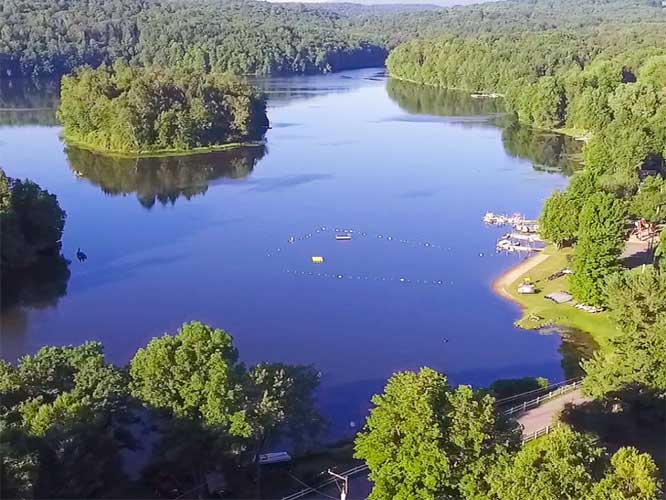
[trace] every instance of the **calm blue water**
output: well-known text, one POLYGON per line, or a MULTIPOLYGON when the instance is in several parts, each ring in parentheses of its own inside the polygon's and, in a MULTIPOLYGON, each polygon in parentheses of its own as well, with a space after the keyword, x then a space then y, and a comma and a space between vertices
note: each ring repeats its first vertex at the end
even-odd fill
POLYGON ((82 152, 65 152, 56 126, 0 126, 0 163, 11 177, 29 177, 56 195, 68 215, 64 238, 64 254, 72 261, 66 295, 44 308, 25 306, 4 313, 0 343, 3 357, 10 360, 48 344, 78 344, 91 339, 103 341, 109 360, 122 365, 153 336, 175 331, 184 321, 202 320, 231 332, 245 362, 277 361, 315 365, 324 375, 320 403, 338 431, 360 421, 370 398, 394 371, 429 366, 447 373, 454 382, 482 384, 499 377, 544 376, 553 380, 562 379, 560 338, 514 329, 517 308, 493 295, 489 283, 520 258, 494 254, 494 244, 502 229, 487 229, 480 220, 485 211, 521 212, 534 217, 551 190, 565 186, 565 176, 535 170, 531 160, 507 154, 504 143, 517 140, 476 113, 494 114, 496 106, 394 83, 387 94, 387 80, 372 69, 317 77, 285 78, 259 82, 268 90, 271 128, 266 137, 266 148, 170 162, 112 163, 82 152), (334 228, 357 230, 351 242, 335 242, 334 228), (90 257, 84 264, 73 258, 78 246, 90 257), (309 262, 312 255, 324 256, 325 263, 318 266, 309 262), (288 238, 313 235, 290 244, 288 238), (440 116, 451 112, 468 116, 440 116))

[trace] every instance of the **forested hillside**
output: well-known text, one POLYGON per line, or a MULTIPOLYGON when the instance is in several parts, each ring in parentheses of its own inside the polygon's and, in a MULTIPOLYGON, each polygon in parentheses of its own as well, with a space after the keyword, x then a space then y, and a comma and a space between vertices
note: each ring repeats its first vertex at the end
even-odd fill
POLYGON ((547 0, 498 2, 446 9, 396 8, 327 4, 318 6, 227 0, 98 0, 5 0, 0 7, 0 77, 63 75, 81 64, 97 65, 120 59, 136 64, 181 65, 245 74, 316 73, 383 64, 388 50, 409 39, 453 33, 460 34, 547 30, 559 27, 593 26, 610 22, 622 23, 651 22, 664 18, 664 10, 654 0, 565 0, 554 2, 547 0))
POLYGON ((585 171, 574 178, 566 193, 557 193, 547 202, 542 219, 542 235, 559 245, 577 242, 571 290, 577 299, 585 303, 599 305, 607 303, 606 279, 618 270, 618 259, 624 246, 624 218, 626 214, 655 223, 665 222, 666 216, 664 211, 666 140, 666 39, 663 30, 655 30, 646 24, 628 27, 605 27, 582 32, 559 30, 554 32, 480 37, 447 37, 434 40, 409 42, 394 50, 386 63, 392 76, 436 86, 506 93, 506 106, 523 122, 543 128, 567 127, 585 135, 589 141, 583 151, 585 171))

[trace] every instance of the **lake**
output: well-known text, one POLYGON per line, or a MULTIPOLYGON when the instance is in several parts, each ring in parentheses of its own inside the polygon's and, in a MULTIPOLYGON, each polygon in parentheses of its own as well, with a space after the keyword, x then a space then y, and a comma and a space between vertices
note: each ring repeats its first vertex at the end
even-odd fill
POLYGON ((382 70, 368 69, 322 76, 279 78, 256 81, 267 93, 271 126, 264 146, 191 157, 144 160, 111 159, 63 146, 52 110, 57 94, 50 85, 29 89, 19 84, 3 87, 2 106, 25 109, 0 112, 0 164, 9 176, 32 179, 56 195, 68 215, 62 244, 71 275, 59 273, 54 283, 34 286, 18 304, 2 312, 1 356, 11 361, 42 346, 102 341, 109 361, 122 365, 153 336, 175 331, 184 321, 201 320, 231 332, 244 362, 275 361, 313 365, 322 372, 321 405, 337 436, 361 424, 371 397, 394 371, 430 366, 447 374, 454 383, 486 384, 499 377, 545 376, 553 381, 564 379, 561 337, 514 329, 519 310, 492 293, 490 282, 522 257, 495 253, 495 244, 503 229, 484 227, 481 216, 488 210, 537 216, 545 198, 555 189, 565 187, 576 148, 571 140, 511 124, 503 114, 500 102, 388 80, 382 70), (335 241, 335 231, 349 231, 351 241, 335 241), (89 256, 83 264, 74 257, 79 247, 89 256), (324 257, 324 263, 312 264, 312 256, 324 257))

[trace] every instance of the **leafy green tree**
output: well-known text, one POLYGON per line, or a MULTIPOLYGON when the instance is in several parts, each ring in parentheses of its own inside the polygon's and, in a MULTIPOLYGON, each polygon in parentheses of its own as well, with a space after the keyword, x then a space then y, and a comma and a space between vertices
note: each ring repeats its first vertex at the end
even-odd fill
POLYGON ((2 299, 0 302, 3 309, 22 304, 41 306, 54 304, 66 292, 69 275, 68 262, 60 253, 62 236, 66 214, 60 207, 56 197, 29 180, 23 181, 7 177, 0 168, 0 272, 2 276, 0 283, 2 299))
POLYGON ((663 229, 659 236, 659 241, 655 250, 654 254, 655 262, 655 266, 659 271, 663 271, 666 268, 664 267, 666 256, 666 229, 663 229))
POLYGON ((277 430, 286 433, 294 444, 301 445, 308 444, 308 439, 317 437, 323 427, 323 422, 315 407, 314 395, 320 381, 320 375, 313 367, 278 364, 260 363, 249 370, 244 384, 245 390, 245 413, 252 429, 255 453, 259 453, 268 439, 272 438, 277 430))
POLYGON ((510 379, 499 379, 493 382, 489 387, 491 393, 497 400, 525 393, 530 391, 534 391, 548 387, 549 383, 548 379, 541 377, 522 377, 524 378, 510 379))
POLYGON ((1 241, 2 259, 2 269, 6 272, 25 268, 36 262, 44 254, 58 254, 60 249, 66 214, 58 205, 57 197, 40 188, 37 184, 27 180, 23 181, 6 177, 4 173, 0 168, 0 223, 2 227, 1 241))
POLYGON ((23 357, 16 366, 0 361, 0 446, 3 450, 2 487, 3 497, 10 496, 45 498, 83 498, 93 496, 118 484, 124 478, 118 466, 120 448, 131 444, 118 438, 119 432, 127 421, 126 379, 122 371, 105 363, 101 346, 93 342, 79 347, 44 347, 36 355, 23 357))
POLYGON ((156 459, 177 468, 187 463, 192 485, 201 485, 206 471, 215 464, 237 465, 246 451, 250 450, 252 457, 262 449, 264 443, 283 432, 304 439, 308 435, 315 437, 321 426, 321 419, 314 407, 314 393, 319 383, 319 375, 310 367, 294 366, 277 364, 260 364, 248 370, 238 360, 238 353, 229 334, 223 331, 198 322, 184 324, 175 336, 166 335, 152 339, 145 348, 139 349, 130 363, 131 393, 147 406, 162 413, 165 426, 156 459))
POLYGON ((666 55, 657 55, 646 60, 640 68, 638 76, 640 82, 648 85, 656 89, 663 89, 666 85, 666 55))
POLYGON ((570 243, 575 240, 578 229, 578 222, 579 212, 575 204, 566 193, 555 191, 546 201, 539 220, 540 233, 544 238, 560 247, 570 243))
POLYGON ((644 218, 648 221, 658 223, 666 220, 666 179, 660 177, 648 177, 641 185, 638 193, 631 199, 630 211, 632 215, 640 218, 644 218))
POLYGON ((540 127, 547 128, 556 128, 562 125, 565 119, 566 99, 563 86, 555 77, 542 77, 538 81, 532 93, 531 111, 531 122, 540 127))
POLYGON ((4 170, 0 169, 0 214, 3 214, 10 210, 11 206, 11 191, 10 182, 9 178, 5 174, 4 170))
POLYGON ((591 359, 584 362, 583 367, 586 373, 584 384, 586 391, 595 397, 605 397, 627 387, 634 387, 636 391, 643 390, 652 391, 657 394, 666 395, 666 276, 651 269, 644 271, 637 270, 621 273, 611 278, 607 287, 608 304, 619 329, 619 333, 610 339, 610 348, 595 353, 591 359))
POLYGON ((243 435, 244 417, 238 407, 242 394, 243 367, 238 364, 238 353, 233 344, 231 336, 225 332, 197 322, 183 325, 176 336, 167 335, 152 339, 146 347, 138 350, 130 363, 131 389, 133 396, 155 408, 167 410, 177 418, 200 421, 204 424, 223 427, 233 434, 238 426, 239 435, 243 435))
POLYGON ((517 499, 526 500, 579 500, 585 498, 593 484, 595 470, 602 465, 603 450, 595 446, 592 437, 574 432, 566 428, 561 428, 544 437, 529 443, 512 456, 505 456, 489 473, 490 492, 487 498, 501 500, 517 499))
POLYGON ((355 443, 355 456, 364 460, 368 464, 373 485, 370 499, 409 499, 414 498, 433 499, 456 494, 459 481, 471 465, 481 457, 494 451, 498 442, 511 441, 512 432, 503 427, 495 413, 493 397, 476 393, 466 385, 452 390, 444 376, 427 367, 417 372, 403 372, 393 375, 386 385, 384 393, 373 397, 374 406, 363 431, 357 435, 355 443))
POLYGON ((611 467, 606 473, 603 479, 594 485, 587 499, 592 500, 657 500, 661 495, 661 483, 657 466, 648 454, 640 453, 635 448, 621 448, 611 457, 611 467))
POLYGON ((649 455, 638 453, 634 448, 622 448, 612 456, 609 468, 605 449, 595 446, 593 436, 575 432, 567 427, 562 427, 545 436, 528 443, 514 454, 502 453, 493 461, 478 461, 479 471, 485 471, 485 475, 477 473, 479 480, 474 486, 467 480, 468 488, 463 491, 465 500, 511 500, 519 498, 523 500, 599 500, 603 499, 622 500, 656 500, 662 491, 656 465, 649 455))
POLYGON ((589 197, 581 212, 577 246, 574 255, 573 274, 570 278, 571 291, 576 299, 584 303, 594 305, 600 305, 606 302, 605 286, 607 278, 618 270, 618 258, 621 253, 624 243, 624 221, 626 209, 623 202, 608 194, 602 193, 597 193, 589 197))

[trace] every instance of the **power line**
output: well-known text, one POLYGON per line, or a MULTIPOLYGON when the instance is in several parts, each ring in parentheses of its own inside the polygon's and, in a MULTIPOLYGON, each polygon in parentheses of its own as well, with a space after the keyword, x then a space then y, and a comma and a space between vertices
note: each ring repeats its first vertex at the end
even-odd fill
POLYGON ((313 492, 315 492, 327 498, 334 500, 338 500, 337 498, 329 495, 321 491, 314 487, 309 485, 290 473, 289 474, 290 476, 299 483, 307 488, 313 492))

